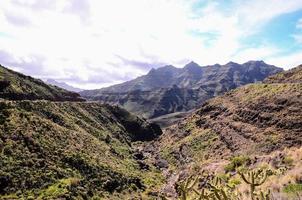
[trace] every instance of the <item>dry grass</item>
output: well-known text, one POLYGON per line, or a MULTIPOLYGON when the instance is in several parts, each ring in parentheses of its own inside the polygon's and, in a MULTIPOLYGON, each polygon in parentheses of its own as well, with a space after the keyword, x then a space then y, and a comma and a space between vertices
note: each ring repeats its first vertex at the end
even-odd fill
MULTIPOLYGON (((293 161, 289 166, 285 163, 283 167, 288 168, 283 173, 279 172, 278 174, 270 176, 268 179, 261 187, 262 191, 270 190, 272 195, 272 200, 284 200, 289 199, 298 200, 302 199, 302 192, 285 192, 284 189, 287 186, 291 184, 302 184, 302 148, 292 148, 290 149, 286 149, 282 151, 277 151, 267 156, 265 156, 267 161, 275 159, 281 155, 284 155, 285 158, 291 157, 293 161)), ((238 191, 243 194, 243 200, 249 200, 249 196, 248 192, 249 190, 249 186, 243 183, 238 187, 238 191)), ((266 165, 266 167, 271 169, 278 170, 272 166, 272 162, 260 162, 255 165, 259 167, 266 165)))

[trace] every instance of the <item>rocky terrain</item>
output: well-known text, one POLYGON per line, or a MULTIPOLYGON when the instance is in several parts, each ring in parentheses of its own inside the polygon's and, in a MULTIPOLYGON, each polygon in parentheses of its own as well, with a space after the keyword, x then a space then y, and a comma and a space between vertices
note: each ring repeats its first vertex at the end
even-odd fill
MULTIPOLYGON (((180 180, 183 175, 193 173, 197 174, 206 169, 214 172, 225 173, 234 170, 233 162, 245 163, 249 159, 249 165, 253 164, 266 163, 274 166, 285 158, 284 149, 301 148, 302 142, 302 80, 301 76, 302 68, 299 66, 293 69, 267 78, 261 83, 250 84, 228 92, 225 95, 214 98, 204 103, 197 111, 178 123, 166 129, 160 139, 145 146, 142 151, 152 152, 153 158, 152 159, 161 161, 161 168, 166 172, 167 184, 163 191, 175 196, 173 185, 180 180)), ((292 183, 301 184, 301 179, 287 178, 287 182, 282 186, 278 186, 280 190, 287 185, 292 183)), ((299 153, 291 162, 296 162, 296 171, 301 166, 301 156, 299 153)))
POLYGON ((33 100, 40 99, 56 101, 85 101, 80 95, 74 92, 71 92, 53 85, 49 85, 45 83, 41 80, 33 78, 11 70, 0 65, 0 98, 4 99, 15 100, 33 100))
POLYGON ((178 112, 186 112, 199 107, 202 103, 211 98, 224 93, 230 90, 246 84, 261 81, 268 76, 282 71, 282 69, 265 63, 262 61, 250 61, 241 65, 236 63, 230 62, 225 65, 201 66, 193 62, 188 64, 182 68, 178 68, 171 66, 167 66, 156 69, 152 69, 148 74, 127 82, 98 90, 83 91, 79 93, 89 100, 95 100, 107 103, 120 105, 129 111, 149 119, 157 118, 167 114, 178 112))

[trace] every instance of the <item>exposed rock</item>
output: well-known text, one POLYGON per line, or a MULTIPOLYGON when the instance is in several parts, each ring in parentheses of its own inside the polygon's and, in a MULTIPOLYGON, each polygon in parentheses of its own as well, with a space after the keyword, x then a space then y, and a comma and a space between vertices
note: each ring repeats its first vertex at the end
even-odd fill
POLYGON ((140 169, 143 170, 149 170, 150 169, 149 165, 144 162, 145 161, 138 160, 137 162, 139 166, 140 169))
POLYGON ((156 159, 156 160, 154 164, 158 169, 164 169, 168 168, 169 164, 166 160, 160 158, 156 159))

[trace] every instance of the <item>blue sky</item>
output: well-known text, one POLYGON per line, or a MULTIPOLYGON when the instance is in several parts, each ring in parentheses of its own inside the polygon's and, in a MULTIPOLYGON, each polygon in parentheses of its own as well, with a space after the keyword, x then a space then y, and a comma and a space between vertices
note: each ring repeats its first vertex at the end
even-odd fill
POLYGON ((224 64, 230 61, 241 63, 251 60, 263 60, 268 63, 288 69, 301 63, 302 53, 302 0, 227 0, 221 1, 207 0, 73 0, 10 0, 0 2, 0 63, 15 70, 43 79, 50 78, 66 82, 74 86, 87 89, 98 88, 125 81, 147 73, 150 69, 170 64, 180 68, 192 60, 202 65, 208 65, 217 63, 224 64))

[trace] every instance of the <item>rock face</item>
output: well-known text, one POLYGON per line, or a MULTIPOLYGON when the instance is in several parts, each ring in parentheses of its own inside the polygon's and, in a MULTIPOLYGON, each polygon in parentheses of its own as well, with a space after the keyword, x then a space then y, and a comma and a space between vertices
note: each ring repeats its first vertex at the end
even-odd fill
POLYGON ((225 95, 214 98, 205 103, 191 116, 175 125, 168 128, 158 144, 162 157, 172 163, 186 162, 181 157, 185 158, 189 160, 224 158, 236 155, 252 155, 255 153, 268 153, 288 147, 300 147, 302 143, 302 80, 301 75, 302 69, 301 66, 289 71, 283 72, 268 78, 262 83, 249 84, 226 93, 225 95))
POLYGON ((85 101, 79 94, 65 90, 56 86, 49 85, 38 79, 33 78, 11 70, 4 67, 0 65, 0 98, 12 100, 37 100, 41 99, 55 101, 85 101))
POLYGON ((268 76, 276 73, 282 71, 282 69, 265 63, 262 61, 250 61, 241 65, 236 63, 231 62, 225 65, 217 65, 200 67, 199 65, 193 62, 189 63, 183 68, 176 68, 172 66, 167 66, 157 69, 153 69, 146 75, 130 81, 103 89, 97 90, 84 91, 80 92, 82 96, 90 100, 96 100, 111 104, 117 104, 122 106, 127 110, 149 119, 159 117, 170 113, 181 112, 185 112, 197 108, 204 102, 210 98, 224 93, 230 90, 246 84, 261 81, 268 76))

